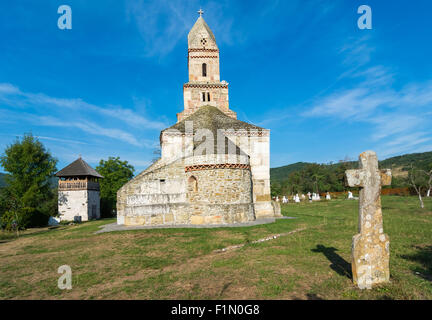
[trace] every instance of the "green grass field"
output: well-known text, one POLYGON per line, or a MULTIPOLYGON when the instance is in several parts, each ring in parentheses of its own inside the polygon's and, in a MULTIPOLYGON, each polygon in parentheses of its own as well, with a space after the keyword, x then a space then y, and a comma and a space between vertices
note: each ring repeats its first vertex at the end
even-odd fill
POLYGON ((0 299, 432 299, 432 199, 425 199, 426 209, 420 209, 417 197, 383 196, 384 230, 390 237, 391 259, 390 263, 391 283, 379 286, 371 290, 359 290, 352 284, 350 264, 351 238, 357 231, 358 201, 334 200, 329 202, 292 204, 283 205, 283 214, 298 219, 282 219, 273 224, 240 228, 190 229, 159 229, 93 234, 101 225, 113 222, 113 219, 90 222, 79 225, 37 230, 25 233, 16 240, 12 235, 0 234, 0 299), (58 267, 66 264, 72 268, 72 290, 57 289, 58 267), (300 229, 305 229, 276 239, 256 244, 251 241, 269 236, 300 229), (214 250, 241 243, 247 243, 240 249, 218 252, 214 250))

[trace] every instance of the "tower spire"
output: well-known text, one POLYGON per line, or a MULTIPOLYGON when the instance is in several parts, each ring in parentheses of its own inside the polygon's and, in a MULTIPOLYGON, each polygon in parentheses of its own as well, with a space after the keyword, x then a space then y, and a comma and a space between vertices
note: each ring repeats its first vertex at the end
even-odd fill
POLYGON ((228 92, 228 83, 220 81, 219 55, 219 51, 214 34, 202 17, 204 11, 200 8, 198 17, 194 25, 188 35, 188 64, 189 82, 183 85, 184 109, 182 112, 177 114, 178 123, 192 114, 203 106, 211 106, 216 107, 229 116, 236 119, 236 113, 229 109, 228 92))

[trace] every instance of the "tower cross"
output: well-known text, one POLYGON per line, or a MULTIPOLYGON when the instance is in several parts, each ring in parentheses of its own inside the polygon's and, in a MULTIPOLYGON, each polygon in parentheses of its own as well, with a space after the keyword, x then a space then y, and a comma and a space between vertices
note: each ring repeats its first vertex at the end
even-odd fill
POLYGON ((376 153, 372 151, 367 151, 360 154, 359 158, 360 170, 346 170, 347 184, 352 187, 360 187, 359 208, 359 233, 353 237, 352 252, 352 270, 354 283, 361 289, 367 288, 370 289, 373 284, 389 281, 389 240, 387 235, 383 231, 383 225, 380 193, 382 185, 391 185, 391 169, 378 170, 378 161, 376 153))
POLYGON ((204 15, 204 11, 200 8, 198 12, 200 15, 201 18, 203 13, 204 15))

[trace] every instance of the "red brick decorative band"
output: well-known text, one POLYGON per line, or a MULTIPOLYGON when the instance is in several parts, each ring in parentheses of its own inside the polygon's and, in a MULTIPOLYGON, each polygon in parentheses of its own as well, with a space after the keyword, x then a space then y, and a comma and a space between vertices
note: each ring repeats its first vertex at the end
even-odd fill
POLYGON ((218 58, 218 56, 188 56, 192 59, 197 58, 218 58))
POLYGON ((189 51, 187 52, 219 52, 219 50, 218 49, 214 49, 198 48, 192 48, 187 50, 189 51))
POLYGON ((202 170, 221 169, 243 169, 250 170, 250 165, 248 164, 203 164, 199 165, 185 166, 185 172, 198 171, 202 170))
POLYGON ((228 85, 226 84, 184 84, 184 88, 228 88, 228 85))
POLYGON ((240 131, 235 131, 233 132, 228 130, 225 132, 223 133, 226 134, 228 136, 243 136, 248 137, 253 136, 264 137, 269 135, 269 131, 265 129, 258 129, 256 130, 252 129, 248 129, 250 130, 240 131))

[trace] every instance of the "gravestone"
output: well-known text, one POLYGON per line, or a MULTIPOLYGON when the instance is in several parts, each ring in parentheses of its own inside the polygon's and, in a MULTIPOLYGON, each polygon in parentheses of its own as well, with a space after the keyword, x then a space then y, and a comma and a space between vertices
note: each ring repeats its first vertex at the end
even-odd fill
POLYGON ((371 151, 367 151, 360 154, 359 158, 360 170, 346 170, 347 184, 351 187, 360 187, 359 216, 359 233, 353 237, 352 248, 352 271, 354 283, 361 289, 371 289, 372 285, 389 281, 389 239, 383 230, 383 224, 380 193, 382 185, 389 185, 391 182, 391 169, 378 170, 378 160, 375 152, 371 151))

